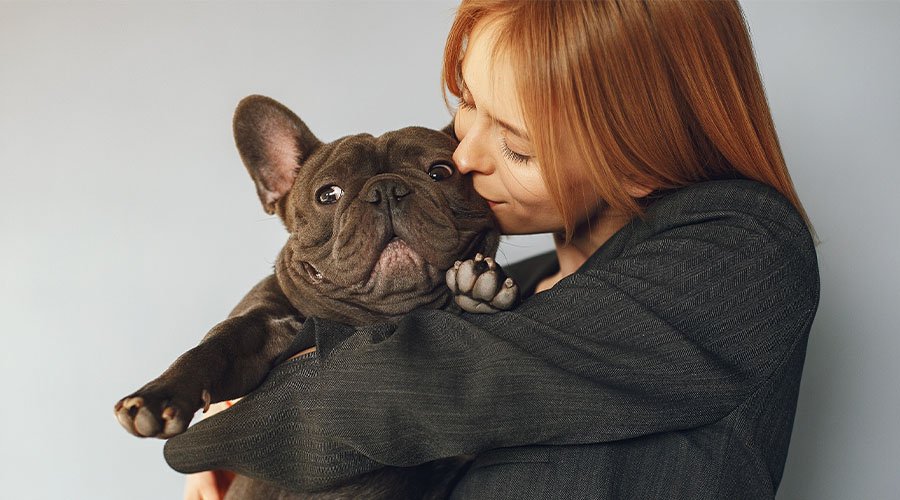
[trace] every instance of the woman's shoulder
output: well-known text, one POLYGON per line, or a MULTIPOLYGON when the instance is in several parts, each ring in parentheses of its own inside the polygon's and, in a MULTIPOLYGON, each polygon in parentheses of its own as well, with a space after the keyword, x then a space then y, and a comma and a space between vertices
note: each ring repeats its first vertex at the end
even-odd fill
POLYGON ((811 249, 813 245, 812 237, 804 219, 791 202, 774 188, 756 181, 743 179, 731 179, 701 182, 659 194, 648 206, 645 220, 646 228, 651 234, 677 227, 694 225, 698 228, 711 229, 738 226, 753 234, 792 242, 811 249))
POLYGON ((819 274, 814 242, 803 218, 788 200, 776 190, 759 182, 744 180, 723 180, 699 183, 664 194, 648 207, 644 219, 636 219, 607 241, 581 268, 584 278, 578 285, 601 280, 664 309, 666 304, 680 303, 678 297, 685 296, 698 309, 718 308, 716 314, 727 308, 738 310, 751 301, 758 305, 777 297, 792 297, 783 301, 782 305, 815 314, 819 295, 819 274))
POLYGON ((713 246, 723 251, 740 251, 749 247, 764 248, 777 253, 787 252, 807 263, 814 264, 816 260, 813 238, 804 220, 789 200, 772 187, 756 181, 740 179, 728 179, 702 182, 667 191, 655 193, 647 205, 645 217, 634 220, 604 244, 592 258, 593 263, 597 264, 631 253, 632 249, 656 248, 658 252, 687 251, 701 247, 713 246))
POLYGON ((760 182, 744 179, 727 179, 701 182, 656 194, 648 209, 648 217, 664 222, 671 219, 693 214, 720 211, 731 213, 740 213, 759 218, 770 218, 798 229, 805 226, 803 219, 788 199, 775 189, 760 182))

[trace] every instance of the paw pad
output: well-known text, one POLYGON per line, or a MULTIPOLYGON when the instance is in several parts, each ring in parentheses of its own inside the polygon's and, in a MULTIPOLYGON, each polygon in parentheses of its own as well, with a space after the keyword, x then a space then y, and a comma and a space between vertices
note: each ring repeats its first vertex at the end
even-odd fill
POLYGON ((177 405, 172 398, 149 392, 145 393, 139 392, 124 398, 117 402, 114 408, 115 415, 120 424, 130 433, 139 437, 149 437, 168 438, 184 432, 193 416, 193 411, 185 405, 177 405))
POLYGON ((448 270, 446 276, 447 285, 455 296, 456 302, 464 311, 478 313, 489 313, 511 309, 515 304, 518 298, 518 288, 512 279, 507 277, 500 266, 490 257, 486 257, 479 253, 474 258, 463 261, 456 261, 453 267, 448 270))

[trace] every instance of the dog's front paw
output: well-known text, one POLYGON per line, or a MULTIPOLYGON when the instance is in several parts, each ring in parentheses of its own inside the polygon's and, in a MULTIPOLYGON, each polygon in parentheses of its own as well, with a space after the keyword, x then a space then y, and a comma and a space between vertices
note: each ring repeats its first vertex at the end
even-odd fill
POLYGON ((487 257, 477 254, 474 259, 463 261, 458 261, 446 272, 446 281, 448 286, 454 294, 457 305, 465 311, 475 313, 491 313, 499 311, 512 309, 516 304, 518 297, 518 287, 511 278, 506 277, 502 269, 491 257, 487 257))
POLYGON ((204 389, 200 396, 201 406, 197 402, 192 403, 189 398, 176 395, 174 391, 142 389, 135 393, 122 399, 116 403, 114 409, 116 417, 121 425, 130 433, 139 437, 155 437, 166 439, 181 433, 186 430, 196 411, 201 408, 208 409, 210 402, 210 394, 204 389))

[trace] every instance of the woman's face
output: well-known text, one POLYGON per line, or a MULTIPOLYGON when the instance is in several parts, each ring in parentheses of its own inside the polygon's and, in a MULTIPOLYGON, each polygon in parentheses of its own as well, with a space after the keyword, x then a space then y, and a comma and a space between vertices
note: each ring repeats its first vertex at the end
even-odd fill
MULTIPOLYGON (((563 219, 551 198, 534 152, 517 98, 513 69, 504 57, 492 58, 491 50, 494 31, 490 23, 481 23, 473 32, 469 40, 462 66, 464 84, 461 102, 454 121, 455 132, 461 141, 453 157, 459 172, 471 174, 475 190, 487 200, 504 234, 525 234, 563 231, 563 219)), ((572 186, 588 186, 584 169, 578 168, 574 156, 564 154, 567 180, 566 184, 572 186)), ((564 200, 576 207, 582 207, 578 215, 581 220, 597 212, 600 205, 599 198, 592 197, 593 201, 586 203, 587 197, 580 200, 564 200)))

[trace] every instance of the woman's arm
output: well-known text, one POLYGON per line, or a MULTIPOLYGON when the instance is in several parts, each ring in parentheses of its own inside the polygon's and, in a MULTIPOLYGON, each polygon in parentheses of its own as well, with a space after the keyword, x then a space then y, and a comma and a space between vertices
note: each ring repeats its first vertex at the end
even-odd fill
POLYGON ((744 401, 798 346, 804 345, 818 302, 818 271, 811 239, 799 218, 779 200, 751 200, 749 212, 733 210, 735 197, 695 190, 658 207, 648 222, 635 222, 609 240, 577 273, 525 301, 517 310, 489 315, 453 315, 443 311, 415 311, 395 325, 355 329, 327 321, 311 320, 304 326, 316 335, 319 351, 279 367, 256 393, 221 415, 205 421, 166 444, 166 458, 174 468, 186 472, 223 467, 304 490, 326 487, 382 465, 412 465, 439 458, 509 446, 601 442, 705 425, 722 418, 744 401))

